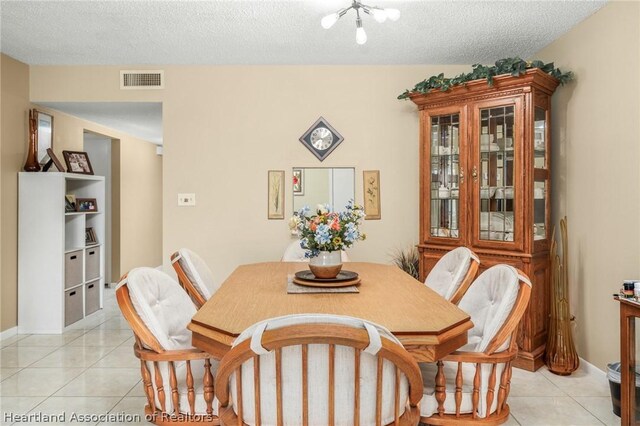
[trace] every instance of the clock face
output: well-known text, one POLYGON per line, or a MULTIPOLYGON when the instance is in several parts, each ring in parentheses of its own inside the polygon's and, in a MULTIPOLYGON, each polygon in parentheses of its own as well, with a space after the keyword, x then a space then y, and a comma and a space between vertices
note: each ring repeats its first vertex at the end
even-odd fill
POLYGON ((310 140, 313 147, 317 149, 322 151, 328 149, 332 145, 333 141, 333 135, 330 130, 324 127, 318 127, 311 133, 310 140))
POLYGON ((324 118, 320 117, 299 139, 300 142, 316 156, 321 162, 336 149, 344 139, 324 118))

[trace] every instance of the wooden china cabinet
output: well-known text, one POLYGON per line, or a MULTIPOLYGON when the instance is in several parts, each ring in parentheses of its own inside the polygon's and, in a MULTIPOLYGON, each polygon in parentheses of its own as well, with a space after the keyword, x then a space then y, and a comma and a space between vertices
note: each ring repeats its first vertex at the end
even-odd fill
POLYGON ((458 246, 470 246, 481 258, 480 272, 496 264, 503 263, 522 269, 530 278, 533 284, 530 305, 521 322, 518 337, 520 352, 514 365, 534 372, 543 364, 549 311, 550 277, 549 247, 550 243, 550 117, 551 97, 558 84, 556 79, 538 69, 533 69, 518 77, 507 75, 495 77, 492 88, 485 80, 476 80, 443 92, 437 90, 424 94, 413 94, 409 97, 420 109, 420 172, 421 199, 419 251, 421 255, 420 274, 423 280, 442 255, 458 246))

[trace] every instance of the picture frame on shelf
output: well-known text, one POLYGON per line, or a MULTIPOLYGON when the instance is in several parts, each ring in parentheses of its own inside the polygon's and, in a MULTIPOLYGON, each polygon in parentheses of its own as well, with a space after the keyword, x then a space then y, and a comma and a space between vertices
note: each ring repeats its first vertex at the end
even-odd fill
POLYGON ((99 244, 95 231, 93 227, 89 227, 85 229, 85 246, 90 246, 99 244))
POLYGON ((381 218, 380 181, 380 170, 365 170, 363 173, 363 187, 365 220, 380 220, 381 218))
POLYGON ((67 172, 72 173, 85 174, 92 175, 94 174, 89 158, 88 153, 79 151, 70 151, 64 150, 63 154, 67 168, 67 172))
POLYGON ((47 154, 48 160, 44 166, 43 167, 42 172, 46 172, 50 169, 52 165, 55 165, 56 169, 60 172, 65 172, 65 168, 57 157, 51 147, 46 150, 47 154))
POLYGON ((97 204, 97 200, 94 198, 77 198, 76 201, 77 211, 80 212, 97 212, 98 210, 97 204))
POLYGON ((268 220, 277 220, 284 219, 284 190, 285 172, 282 170, 268 170, 268 220))
POLYGON ((54 117, 50 114, 35 109, 36 114, 37 126, 38 162, 43 166, 48 163, 47 158, 48 150, 53 148, 53 127, 54 117))
POLYGON ((68 213, 76 212, 76 208, 77 204, 76 203, 76 199, 75 195, 71 194, 67 194, 66 196, 65 194, 65 212, 68 213))
POLYGON ((293 191, 294 196, 300 196, 304 195, 304 169, 293 169, 293 175, 292 179, 293 191))

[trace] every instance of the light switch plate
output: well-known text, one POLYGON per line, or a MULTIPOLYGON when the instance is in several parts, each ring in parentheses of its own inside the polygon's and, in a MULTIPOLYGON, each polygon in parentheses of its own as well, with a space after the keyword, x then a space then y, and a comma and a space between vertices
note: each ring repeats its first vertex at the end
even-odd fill
POLYGON ((196 200, 195 193, 181 193, 179 194, 178 195, 178 206, 195 206, 196 204, 196 200))

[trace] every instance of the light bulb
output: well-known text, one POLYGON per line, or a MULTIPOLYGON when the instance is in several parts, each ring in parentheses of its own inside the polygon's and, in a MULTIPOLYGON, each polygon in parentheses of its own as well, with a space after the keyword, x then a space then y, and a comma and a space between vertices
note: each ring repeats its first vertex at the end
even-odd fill
POLYGON ((398 20, 400 16, 400 12, 398 9, 390 8, 385 8, 384 11, 389 19, 392 21, 396 21, 398 20))
POLYGON ((371 13, 373 17, 377 22, 382 23, 387 19, 387 13, 382 9, 375 8, 371 8, 371 13))
POLYGON ((356 31, 356 40, 357 44, 361 45, 365 44, 367 40, 367 36, 365 30, 360 26, 359 26, 356 31))
POLYGON ((336 23, 339 18, 339 13, 334 13, 326 16, 322 18, 321 22, 321 26, 325 29, 329 29, 330 28, 336 23))

